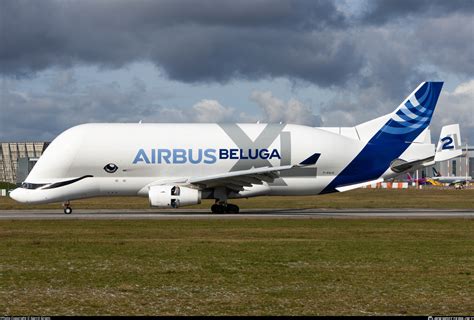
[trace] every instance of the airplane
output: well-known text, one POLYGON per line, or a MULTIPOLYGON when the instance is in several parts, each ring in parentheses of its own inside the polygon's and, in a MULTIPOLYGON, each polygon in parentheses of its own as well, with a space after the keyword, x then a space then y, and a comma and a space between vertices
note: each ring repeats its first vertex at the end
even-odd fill
POLYGON ((420 185, 429 185, 438 186, 442 186, 443 184, 437 181, 436 181, 429 177, 427 177, 415 179, 408 173, 407 174, 408 182, 414 182, 419 184, 420 185))
POLYGON ((437 181, 436 181, 431 178, 426 178, 426 181, 432 185, 435 186, 443 186, 443 184, 437 181))
POLYGON ((411 173, 407 173, 407 178, 408 182, 414 182, 419 184, 420 185, 424 185, 429 184, 428 178, 424 177, 416 179, 412 178, 413 177, 409 174, 411 173))
MULTIPOLYGON (((462 154, 461 141, 461 137, 459 124, 453 124, 449 125, 446 125, 442 127, 439 139, 437 145, 433 164, 436 162, 444 161, 450 159, 461 156, 462 154)), ((424 185, 429 184, 437 186, 442 186, 442 183, 435 180, 430 177, 425 177, 414 179, 408 171, 406 174, 409 182, 414 182, 420 185, 424 185)), ((420 167, 427 167, 426 163, 420 167)))
POLYGON ((429 140, 429 125, 444 82, 423 82, 391 113, 352 127, 324 129, 292 124, 248 124, 190 123, 186 124, 108 123, 82 124, 63 131, 48 147, 20 187, 10 192, 10 197, 19 202, 32 204, 62 202, 66 214, 72 213, 71 200, 104 196, 147 196, 151 207, 176 208, 200 203, 202 199, 215 199, 211 209, 213 213, 239 213, 239 207, 228 202, 229 199, 253 197, 267 195, 314 195, 347 191, 391 178, 416 167, 434 164, 435 147, 429 140))
POLYGON ((451 186, 455 186, 464 185, 471 181, 473 177, 469 176, 441 176, 441 175, 433 166, 433 172, 434 176, 431 179, 439 183, 443 184, 447 184, 451 186))

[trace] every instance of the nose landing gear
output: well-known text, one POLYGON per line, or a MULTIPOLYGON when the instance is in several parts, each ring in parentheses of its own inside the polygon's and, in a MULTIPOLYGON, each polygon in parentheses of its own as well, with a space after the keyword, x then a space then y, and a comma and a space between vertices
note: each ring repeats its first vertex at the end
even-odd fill
POLYGON ((71 214, 72 212, 72 208, 70 207, 70 203, 71 202, 67 201, 63 203, 64 211, 65 214, 71 214))

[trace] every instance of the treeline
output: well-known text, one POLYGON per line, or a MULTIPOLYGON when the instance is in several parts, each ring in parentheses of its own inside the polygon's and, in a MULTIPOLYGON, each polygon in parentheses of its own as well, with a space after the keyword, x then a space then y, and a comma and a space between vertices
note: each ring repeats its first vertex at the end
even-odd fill
POLYGON ((1 182, 0 180, 0 189, 5 189, 9 190, 17 188, 16 187, 16 185, 12 183, 6 182, 1 182))

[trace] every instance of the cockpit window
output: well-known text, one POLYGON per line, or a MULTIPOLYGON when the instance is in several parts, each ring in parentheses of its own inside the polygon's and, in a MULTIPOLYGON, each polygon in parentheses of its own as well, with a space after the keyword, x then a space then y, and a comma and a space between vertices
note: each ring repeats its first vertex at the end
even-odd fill
POLYGON ((28 189, 37 189, 46 185, 48 184, 37 184, 25 182, 24 181, 21 185, 21 188, 28 189))

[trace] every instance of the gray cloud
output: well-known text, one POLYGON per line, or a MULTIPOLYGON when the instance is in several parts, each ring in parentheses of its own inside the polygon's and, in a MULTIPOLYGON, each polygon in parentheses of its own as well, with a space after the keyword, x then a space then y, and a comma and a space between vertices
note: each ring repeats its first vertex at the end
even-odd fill
POLYGON ((280 122, 310 125, 316 126, 321 124, 320 117, 314 114, 312 108, 293 98, 286 102, 277 98, 270 91, 264 92, 254 91, 249 100, 256 102, 258 108, 253 115, 241 112, 231 106, 225 106, 215 99, 203 99, 190 106, 180 106, 164 105, 149 101, 164 100, 161 92, 151 92, 145 83, 136 77, 130 86, 124 87, 115 82, 93 84, 81 87, 76 84, 76 76, 72 70, 65 71, 59 70, 51 75, 48 88, 40 93, 32 92, 19 88, 17 81, 4 79, 1 83, 0 100, 2 104, 2 112, 0 116, 0 135, 3 140, 31 140, 50 141, 61 132, 75 125, 93 122, 199 122, 203 123, 228 122, 254 122, 258 120, 262 122, 276 123, 280 122))
POLYGON ((146 118, 147 121, 154 122, 175 122, 180 123, 187 122, 210 123, 214 123, 235 122, 240 120, 238 115, 235 109, 231 107, 226 107, 220 104, 217 100, 207 99, 203 99, 189 108, 177 107, 165 107, 159 108, 155 114, 146 118))
MULTIPOLYGON (((99 121, 204 121, 226 121, 253 120, 254 115, 247 115, 213 100, 204 100, 187 107, 163 106, 155 103, 143 82, 137 79, 132 87, 124 88, 115 83, 88 86, 78 89, 78 81, 68 68, 77 64, 116 69, 137 61, 151 61, 171 79, 186 82, 226 82, 238 79, 262 79, 284 77, 298 83, 328 88, 336 97, 321 106, 321 114, 326 125, 352 125, 391 111, 422 81, 452 79, 458 82, 469 82, 474 71, 474 1, 374 1, 360 2, 359 7, 366 3, 367 7, 355 15, 342 11, 330 1, 249 0, 243 1, 150 1, 116 1, 0 0, 0 74, 5 78, 0 103, 1 137, 39 137, 46 127, 45 137, 52 137, 63 129, 80 122, 99 121), (34 77, 35 73, 55 67, 63 68, 51 83, 49 93, 35 94, 18 90, 8 81, 20 77, 34 77)), ((273 114, 262 101, 254 97, 261 108, 264 118, 288 122, 282 112, 273 114)), ((470 112, 463 105, 470 105, 467 99, 458 99, 457 108, 463 112, 470 112)), ((468 120, 460 116, 461 125, 468 120)))
POLYGON ((284 123, 299 124, 313 126, 321 126, 322 122, 320 116, 314 114, 312 108, 295 99, 291 99, 287 102, 284 101, 275 97, 272 92, 268 91, 263 92, 261 91, 254 91, 251 95, 251 100, 257 103, 257 104, 261 109, 263 113, 262 121, 272 123, 277 123, 281 122, 284 123))
MULTIPOLYGON (((448 88, 454 85, 447 80, 453 80, 457 83, 471 80, 474 69, 474 21, 471 16, 457 13, 441 17, 428 17, 423 19, 418 23, 411 23, 407 25, 401 25, 395 22, 386 24, 361 27, 358 35, 359 45, 365 48, 364 58, 367 62, 358 81, 354 81, 351 86, 339 88, 337 96, 320 107, 324 123, 331 126, 352 125, 369 120, 377 116, 393 111, 399 103, 423 81, 446 81, 445 87, 441 94, 441 102, 448 92, 448 88)), ((433 120, 434 128, 434 133, 439 134, 439 128, 437 114, 447 107, 440 104, 433 120)), ((467 119, 460 117, 458 121, 468 129, 467 119)), ((467 100, 463 99, 462 103, 467 104, 467 100)), ((459 108, 465 112, 467 108, 459 108)), ((471 133, 466 132, 473 137, 471 133)))
POLYGON ((0 2, 0 73, 9 76, 27 76, 54 66, 68 67, 77 64, 89 64, 107 68, 119 68, 134 61, 153 61, 170 79, 187 82, 225 82, 234 79, 259 79, 271 77, 285 77, 297 81, 302 80, 323 87, 343 87, 356 81, 361 88, 383 84, 384 88, 392 91, 396 82, 402 91, 417 81, 426 80, 426 67, 436 65, 435 71, 473 73, 473 1, 369 1, 366 10, 356 18, 338 9, 333 2, 325 1, 254 0, 238 1, 194 1, 188 0, 174 1, 110 1, 6 0, 0 2))
POLYGON ((0 136, 6 140, 30 139, 37 140, 50 140, 62 131, 77 124, 89 122, 134 122, 155 115, 161 106, 148 102, 151 100, 138 79, 131 87, 122 88, 115 82, 87 86, 83 88, 75 87, 74 74, 65 75, 64 72, 57 72, 51 81, 51 85, 48 91, 40 93, 26 91, 19 88, 14 80, 2 79, 0 95, 1 106, 0 121, 0 136))
MULTIPOLYGON (((374 87, 362 91, 357 94, 350 96, 337 97, 326 104, 321 110, 322 120, 325 126, 340 126, 344 125, 351 126, 361 123, 391 112, 417 87, 415 86, 397 98, 387 100, 380 88, 374 87)), ((472 145, 474 141, 474 78, 461 83, 451 91, 445 86, 441 92, 430 126, 432 135, 432 143, 436 143, 439 137, 441 127, 445 125, 459 123, 461 128, 461 135, 464 142, 468 141, 472 145)))
POLYGON ((75 2, 50 0, 39 3, 35 1, 7 1, 0 2, 1 22, 0 72, 9 75, 23 76, 55 65, 70 66, 77 63, 94 64, 106 67, 117 68, 134 61, 151 60, 164 70, 170 78, 182 81, 226 81, 236 77, 256 78, 268 76, 293 76, 327 85, 342 81, 345 75, 360 68, 360 61, 355 57, 348 59, 347 53, 351 51, 353 44, 349 39, 331 41, 331 33, 345 25, 345 18, 332 3, 325 1, 272 1, 268 0, 252 1, 200 1, 198 6, 195 1, 116 1, 112 2, 90 1, 75 2), (329 68, 333 71, 328 75, 329 68))
POLYGON ((433 140, 437 141, 440 130, 442 126, 450 124, 459 123, 460 125, 462 139, 463 143, 469 142, 470 146, 474 144, 474 79, 460 84, 452 91, 446 91, 442 93, 439 99, 436 112, 434 113, 432 121, 435 135, 433 140))
MULTIPOLYGON (((417 31, 416 38, 411 38, 410 45, 415 46, 417 45, 424 50, 424 59, 441 69, 456 74, 472 77, 474 70, 474 17, 471 15, 457 14, 453 15, 430 19, 421 24, 417 31)), ((474 8, 474 1, 465 1, 472 3, 474 8)))
MULTIPOLYGON (((49 89, 41 94, 19 90, 14 80, 3 80, 0 93, 0 100, 2 104, 2 112, 0 116, 0 135, 3 140, 39 140, 50 141, 62 131, 77 124, 91 122, 137 122, 141 120, 145 122, 253 122, 257 121, 275 123, 281 122, 317 126, 351 126, 371 119, 392 111, 412 90, 391 100, 383 96, 383 90, 379 87, 373 87, 352 95, 349 90, 331 100, 321 108, 321 116, 317 115, 310 106, 294 98, 284 101, 269 91, 253 91, 249 99, 257 104, 258 109, 252 114, 243 113, 231 106, 224 106, 218 100, 204 99, 190 106, 165 106, 152 101, 163 95, 159 92, 151 92, 142 80, 136 77, 129 87, 122 87, 115 82, 95 84, 81 88, 77 86, 75 73, 69 71, 57 71, 50 80, 49 89)), ((474 141, 474 79, 462 83, 453 90, 443 89, 432 123, 432 139, 436 142, 442 125, 460 123, 463 141, 474 141)))
POLYGON ((454 13, 474 13, 474 2, 470 0, 452 0, 448 1, 440 0, 419 0, 415 1, 405 0, 377 0, 375 1, 368 1, 366 11, 362 16, 363 23, 372 24, 382 24, 393 21, 399 21, 408 18, 420 19, 426 17, 436 17, 443 16, 454 13))

